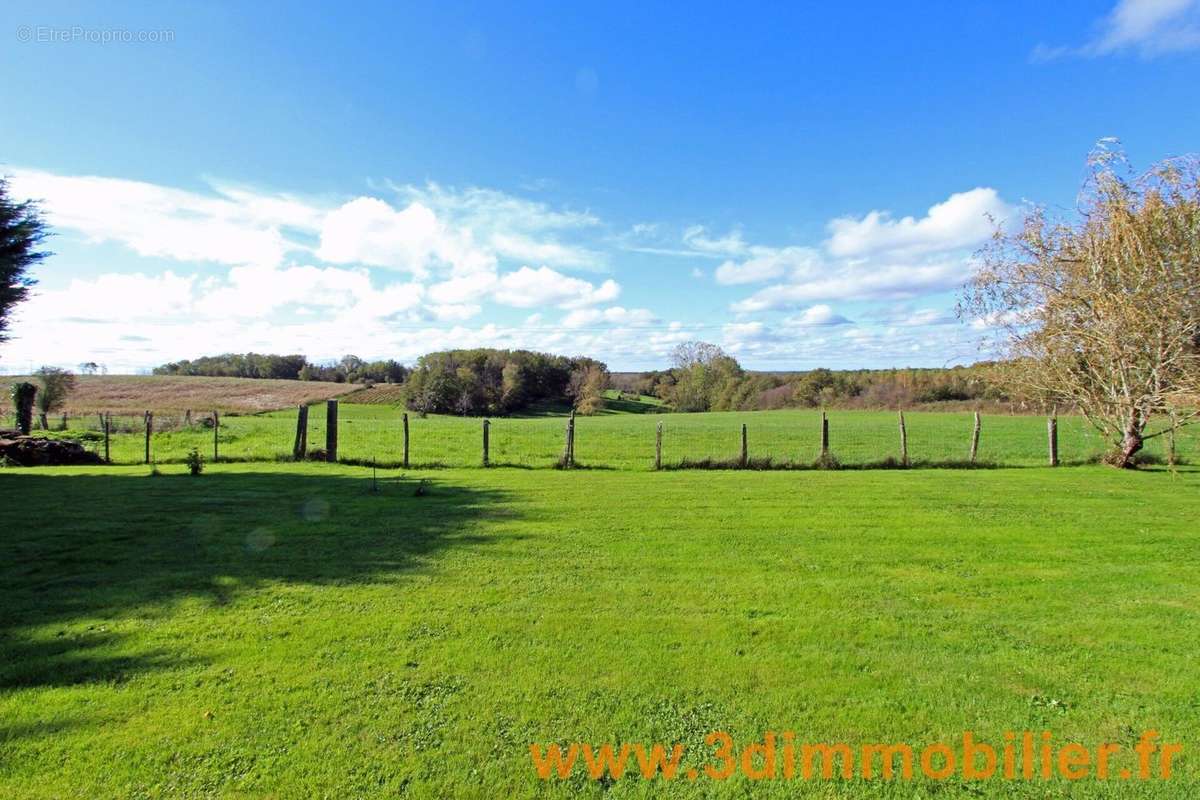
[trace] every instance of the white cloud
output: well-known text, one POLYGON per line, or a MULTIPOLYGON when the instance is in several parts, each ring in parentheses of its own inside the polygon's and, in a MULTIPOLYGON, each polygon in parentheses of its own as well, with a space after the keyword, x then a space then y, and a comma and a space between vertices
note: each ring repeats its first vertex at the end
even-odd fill
POLYGON ((390 185, 392 189, 404 198, 432 209, 444 223, 457 229, 471 231, 476 243, 497 257, 564 268, 603 270, 607 264, 604 254, 578 243, 563 241, 562 237, 576 235, 600 225, 600 220, 589 212, 554 209, 544 203, 516 197, 494 190, 473 187, 457 191, 430 182, 423 187, 390 185))
POLYGON ((493 272, 479 272, 468 275, 451 278, 445 281, 431 285, 429 289, 429 295, 432 300, 439 303, 449 303, 453 304, 477 301, 486 296, 495 289, 498 282, 498 276, 493 272))
POLYGON ((828 225, 830 236, 826 243, 827 250, 834 256, 853 257, 886 252, 917 254, 940 252, 979 245, 989 237, 994 229, 993 219, 1000 223, 1012 213, 993 188, 976 188, 965 192, 952 194, 948 199, 931 207, 923 218, 917 219, 911 216, 895 219, 886 211, 871 211, 862 218, 842 217, 832 220, 828 225))
POLYGON ((746 252, 747 247, 740 230, 734 230, 722 237, 713 237, 709 236, 704 226, 696 225, 685 229, 682 235, 682 241, 688 247, 701 253, 736 256, 746 252))
POLYGON ((776 336, 763 322, 755 321, 742 323, 729 323, 722 327, 724 342, 732 352, 736 353, 740 351, 741 346, 749 342, 762 342, 776 340, 776 336))
POLYGON ((1030 56, 1035 61, 1048 61, 1068 56, 1097 57, 1135 50, 1143 59, 1200 48, 1200 0, 1119 0, 1113 10, 1095 24, 1096 33, 1088 42, 1078 47, 1037 45, 1030 56))
POLYGON ((434 319, 441 321, 463 321, 476 317, 482 310, 482 306, 475 304, 459 303, 457 304, 436 304, 429 307, 430 312, 434 319))
POLYGON ((785 309, 821 300, 905 299, 936 291, 944 291, 961 285, 971 274, 973 267, 968 257, 924 262, 900 262, 876 264, 872 262, 844 264, 823 278, 795 283, 779 284, 765 288, 731 306, 736 313, 748 313, 776 309, 785 309))
POLYGON ((493 296, 495 300, 505 305, 521 308, 531 308, 541 306, 553 306, 570 309, 606 302, 616 299, 620 292, 619 284, 609 278, 598 287, 585 280, 567 276, 546 267, 532 268, 527 266, 501 276, 493 296))
POLYGON ((735 285, 765 281, 790 275, 794 278, 801 279, 815 275, 820 269, 822 259, 820 253, 812 248, 797 246, 780 248, 756 247, 750 249, 752 256, 743 262, 726 261, 717 268, 714 275, 717 282, 724 285, 735 285))
POLYGON ((992 188, 978 188, 952 195, 944 201, 933 205, 923 217, 894 218, 887 211, 872 211, 862 217, 839 217, 828 223, 829 237, 820 249, 796 246, 779 248, 748 246, 749 257, 742 261, 728 261, 717 267, 716 278, 722 284, 733 285, 776 280, 774 284, 731 304, 732 311, 741 314, 794 308, 822 301, 901 299, 957 288, 968 279, 974 268, 971 251, 991 235, 994 224, 1002 224, 1014 211, 992 188))
POLYGON ((618 306, 614 306, 602 310, 593 308, 573 310, 563 318, 562 325, 567 328, 578 328, 602 324, 637 326, 646 326, 661 322, 652 312, 645 308, 633 309, 628 309, 618 306))
POLYGON ((600 221, 588 212, 563 211, 491 190, 471 188, 458 193, 432 184, 424 188, 393 187, 408 199, 400 208, 376 197, 360 196, 337 205, 263 192, 214 181, 206 194, 137 181, 91 176, 64 176, 38 170, 18 169, 11 171, 13 194, 43 200, 49 223, 57 229, 80 232, 89 242, 116 242, 143 256, 244 266, 278 266, 289 253, 305 252, 331 264, 376 266, 405 271, 422 278, 439 270, 461 275, 495 271, 500 259, 570 268, 603 269, 604 253, 560 240, 557 234, 592 228, 600 221), (318 239, 315 250, 305 240, 318 239))
POLYGON ((843 316, 834 312, 830 306, 825 304, 817 304, 805 309, 799 314, 784 320, 785 325, 802 326, 836 326, 850 323, 850 320, 843 316))
POLYGON ((148 275, 141 273, 117 273, 101 275, 93 279, 72 279, 63 290, 48 292, 35 290, 27 301, 14 308, 14 328, 21 332, 28 326, 41 326, 63 321, 90 322, 105 322, 116 320, 127 322, 159 318, 171 318, 190 311, 197 282, 195 276, 182 276, 169 271, 159 275, 148 275))
POLYGON ((572 268, 598 269, 604 262, 602 255, 585 248, 568 246, 553 240, 538 240, 524 234, 516 233, 495 233, 490 240, 492 246, 499 255, 516 260, 572 268))
POLYGON ((311 216, 288 198, 239 194, 240 199, 194 193, 143 182, 92 176, 62 176, 36 170, 17 169, 11 172, 11 187, 14 195, 42 200, 48 221, 55 228, 79 231, 91 242, 117 242, 142 256, 171 258, 182 261, 207 261, 231 265, 279 263, 287 251, 296 248, 279 232, 282 224, 310 224, 311 216))
POLYGON ((322 222, 319 247, 315 255, 323 260, 338 264, 360 263, 406 270, 420 276, 426 275, 428 261, 436 250, 441 230, 436 215, 429 209, 415 202, 398 212, 383 200, 360 196, 328 214, 322 222))

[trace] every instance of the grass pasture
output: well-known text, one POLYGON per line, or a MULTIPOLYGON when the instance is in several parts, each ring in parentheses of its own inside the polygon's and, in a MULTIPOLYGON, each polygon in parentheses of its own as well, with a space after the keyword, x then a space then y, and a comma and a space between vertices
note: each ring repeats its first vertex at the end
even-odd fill
MULTIPOLYGON (((620 401, 640 408, 632 414, 613 407, 607 414, 576 418, 576 460, 580 465, 597 468, 648 470, 654 466, 656 426, 663 423, 663 466, 708 460, 730 462, 739 457, 741 424, 747 425, 749 458, 805 466, 817 459, 820 451, 820 411, 806 410, 659 415, 648 402, 620 401)), ((402 411, 394 406, 339 403, 339 457, 345 460, 399 465, 403 459, 402 411)), ((495 418, 490 421, 490 463, 537 468, 551 468, 563 454, 566 419, 548 413, 524 418, 495 418)), ((410 413, 410 465, 468 467, 482 464, 482 419, 431 415, 426 419, 410 413)), ((845 466, 869 465, 900 456, 897 414, 884 411, 829 411, 831 451, 845 466)), ((290 457, 294 443, 296 410, 289 409, 261 414, 222 417, 217 443, 220 456, 232 460, 273 460, 290 457)), ((1047 438, 1045 417, 984 414, 978 460, 1002 466, 1040 466, 1047 462, 1047 438)), ((910 460, 916 465, 965 461, 969 455, 972 417, 970 412, 910 412, 906 416, 910 460)), ((158 420, 152 440, 152 459, 161 463, 181 462, 192 447, 211 458, 214 432, 197 416, 192 427, 180 427, 177 416, 158 420)), ((1097 434, 1082 418, 1065 416, 1059 419, 1060 459, 1069 464, 1097 458, 1105 449, 1097 434)), ((141 416, 115 417, 110 454, 114 463, 137 464, 144 459, 144 423, 141 416)), ((325 446, 325 407, 310 408, 308 436, 309 450, 325 446)), ((72 420, 70 435, 84 437, 89 447, 101 448, 97 419, 89 416, 72 420)), ((1180 459, 1195 461, 1200 457, 1195 432, 1184 432, 1175 447, 1180 459)), ((1159 438, 1148 443, 1147 452, 1162 459, 1166 440, 1159 438)))
POLYGON ((1200 680, 1195 665, 1200 612, 1200 471, 1122 473, 1108 468, 774 473, 490 470, 382 471, 374 492, 369 468, 323 464, 220 464, 194 478, 175 465, 152 478, 145 467, 2 470, 0 513, 0 798, 381 797, 1069 797, 1184 798, 1200 795, 1200 680), (1008 730, 1050 730, 1057 741, 1133 743, 1146 727, 1187 746, 1171 781, 961 781, 646 781, 635 775, 613 782, 536 779, 527 753, 530 742, 677 741, 686 744, 685 765, 706 762, 705 732, 727 730, 740 745, 773 730, 793 730, 805 741, 953 741, 965 729, 993 744, 1008 730))

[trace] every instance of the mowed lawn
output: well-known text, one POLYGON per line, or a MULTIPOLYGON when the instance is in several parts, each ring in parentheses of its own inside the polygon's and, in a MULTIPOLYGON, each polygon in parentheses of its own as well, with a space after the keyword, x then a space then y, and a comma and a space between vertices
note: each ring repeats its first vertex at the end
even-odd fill
POLYGON ((152 478, 145 467, 0 471, 0 798, 376 797, 991 797, 1200 797, 1200 471, 1117 472, 1108 468, 819 472, 679 472, 482 470, 380 471, 374 488, 370 469, 322 464, 218 465, 196 478, 174 465, 152 478), (799 741, 955 743, 964 729, 997 746, 1006 730, 1050 730, 1058 743, 1116 741, 1130 748, 1147 727, 1186 747, 1171 782, 934 782, 644 780, 634 774, 615 782, 537 779, 528 754, 531 742, 683 742, 686 766, 708 762, 705 733, 727 730, 741 746, 772 731, 794 730, 799 741))

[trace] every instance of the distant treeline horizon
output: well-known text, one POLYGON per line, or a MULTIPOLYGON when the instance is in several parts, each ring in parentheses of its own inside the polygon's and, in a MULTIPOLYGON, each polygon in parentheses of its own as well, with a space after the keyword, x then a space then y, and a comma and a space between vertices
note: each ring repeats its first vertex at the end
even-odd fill
POLYGON ((673 355, 674 367, 660 370, 611 372, 603 362, 585 356, 569 357, 531 351, 487 348, 439 351, 421 356, 412 368, 393 360, 367 361, 351 354, 333 363, 312 363, 303 354, 224 354, 168 363, 152 370, 155 375, 257 378, 399 385, 398 397, 408 408, 421 412, 473 415, 513 413, 548 404, 567 404, 581 413, 593 413, 604 406, 603 391, 613 389, 627 395, 655 397, 674 411, 766 410, 797 407, 906 408, 1010 404, 1013 400, 992 377, 992 362, 939 368, 748 370, 714 344, 685 343, 673 355))

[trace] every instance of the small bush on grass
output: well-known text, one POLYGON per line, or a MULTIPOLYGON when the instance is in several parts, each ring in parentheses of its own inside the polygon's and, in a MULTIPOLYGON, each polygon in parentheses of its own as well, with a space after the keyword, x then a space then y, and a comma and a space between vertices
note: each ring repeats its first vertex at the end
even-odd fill
POLYGON ((186 458, 185 462, 191 475, 196 476, 200 475, 204 469, 204 459, 196 448, 192 448, 186 458))

